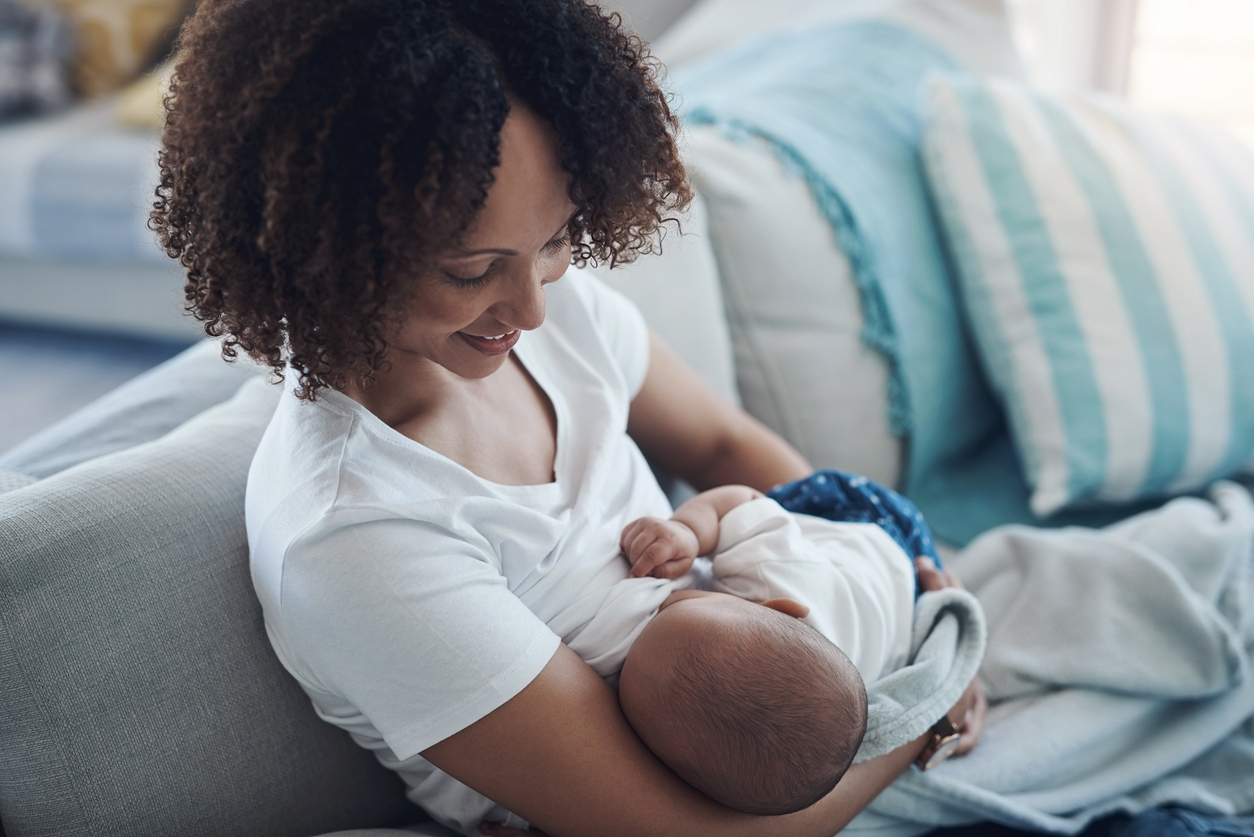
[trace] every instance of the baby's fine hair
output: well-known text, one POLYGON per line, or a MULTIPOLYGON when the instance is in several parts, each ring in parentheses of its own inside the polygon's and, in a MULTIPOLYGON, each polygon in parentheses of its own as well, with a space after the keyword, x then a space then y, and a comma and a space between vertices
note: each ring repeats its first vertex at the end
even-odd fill
POLYGON ((663 698, 678 734, 670 737, 673 742, 686 741, 670 754, 658 753, 683 779, 716 801, 742 812, 764 815, 781 815, 809 807, 832 790, 851 764, 866 730, 867 700, 862 678, 850 660, 823 636, 801 621, 763 607, 757 619, 746 622, 734 640, 707 644, 695 637, 679 656, 668 683, 655 685, 670 692, 663 698))

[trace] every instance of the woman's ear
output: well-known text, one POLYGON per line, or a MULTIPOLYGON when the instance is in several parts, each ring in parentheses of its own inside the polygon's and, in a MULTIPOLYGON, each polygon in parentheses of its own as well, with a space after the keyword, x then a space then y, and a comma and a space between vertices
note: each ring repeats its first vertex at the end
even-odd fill
POLYGON ((777 598, 762 602, 762 606, 770 608, 791 617, 799 619, 806 617, 809 613, 808 607, 790 598, 777 598))

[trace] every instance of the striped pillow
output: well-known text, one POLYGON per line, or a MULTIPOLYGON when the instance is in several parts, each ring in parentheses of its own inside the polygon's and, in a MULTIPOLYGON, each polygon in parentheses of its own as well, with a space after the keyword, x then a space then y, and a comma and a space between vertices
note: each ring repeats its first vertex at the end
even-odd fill
POLYGON ((1095 97, 1055 99, 1015 83, 932 77, 924 86, 924 161, 958 272, 966 311, 988 374, 1002 401, 1030 488, 1032 511, 1042 517, 1069 506, 1157 497, 1196 489, 1217 478, 1254 469, 1254 154, 1217 129, 1190 121, 1135 112, 1116 102, 1095 97))

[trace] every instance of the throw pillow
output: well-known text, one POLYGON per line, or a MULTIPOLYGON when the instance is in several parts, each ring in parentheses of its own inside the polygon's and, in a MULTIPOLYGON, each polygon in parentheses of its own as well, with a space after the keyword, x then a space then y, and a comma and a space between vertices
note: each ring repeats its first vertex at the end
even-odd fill
POLYGON ((1031 508, 1040 517, 1077 504, 1123 503, 1198 489, 1216 478, 1250 470, 1254 447, 1254 154, 1217 129, 1197 122, 1139 113, 1113 100, 1095 97, 1053 98, 1012 82, 934 78, 924 92, 926 171, 956 260, 963 298, 985 368, 1009 417, 1013 438, 1032 492, 1031 508))
POLYGON ((77 42, 76 54, 72 63, 72 75, 80 94, 92 98, 115 91, 133 79, 167 48, 191 5, 188 0, 48 0, 48 4, 58 9, 73 25, 77 42))

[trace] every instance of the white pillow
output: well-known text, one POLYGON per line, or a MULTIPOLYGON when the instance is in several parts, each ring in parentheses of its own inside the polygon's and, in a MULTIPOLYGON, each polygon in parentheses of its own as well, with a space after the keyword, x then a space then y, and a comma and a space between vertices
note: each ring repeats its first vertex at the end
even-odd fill
POLYGON ((864 322, 858 290, 829 223, 822 217, 805 182, 789 172, 764 142, 738 143, 726 138, 714 127, 697 127, 687 134, 686 159, 695 187, 705 200, 732 337, 740 394, 746 409, 796 446, 815 468, 837 468, 857 472, 890 486, 898 484, 903 444, 888 431, 888 362, 860 340, 864 322))
POLYGON ((738 405, 741 401, 736 389, 731 346, 715 259, 710 245, 706 209, 698 197, 681 223, 682 233, 672 224, 665 225, 661 253, 640 258, 634 263, 611 270, 603 264, 589 270, 633 301, 640 309, 649 326, 722 395, 738 405))
POLYGON ((1112 100, 1092 98, 1055 99, 1013 83, 937 78, 926 90, 924 147, 927 172, 955 255, 964 299, 982 359, 1010 419, 1012 434, 1030 486, 1032 511, 1043 517, 1069 506, 1098 502, 1121 503, 1198 489, 1214 479, 1249 470, 1254 462, 1254 153, 1209 125, 1139 113, 1112 100))

